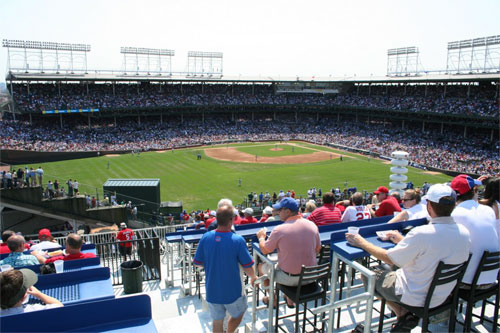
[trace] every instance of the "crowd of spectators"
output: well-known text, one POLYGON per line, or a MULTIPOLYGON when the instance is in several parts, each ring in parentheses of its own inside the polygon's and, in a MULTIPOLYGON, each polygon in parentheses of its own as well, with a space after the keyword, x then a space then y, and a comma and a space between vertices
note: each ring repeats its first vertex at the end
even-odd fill
POLYGON ((39 123, 32 127, 28 122, 0 120, 0 137, 3 149, 38 151, 145 151, 155 149, 169 150, 178 147, 228 140, 256 141, 263 140, 303 140, 319 144, 336 144, 363 150, 389 157, 391 152, 401 150, 409 152, 411 162, 417 165, 477 174, 492 174, 500 172, 499 143, 489 143, 489 132, 482 134, 478 132, 469 134, 466 138, 454 132, 442 133, 429 127, 426 132, 410 129, 357 122, 338 122, 324 118, 321 122, 307 121, 296 123, 284 121, 260 120, 231 121, 215 117, 208 120, 191 120, 180 122, 159 123, 153 120, 139 123, 123 120, 115 125, 111 120, 99 122, 90 127, 83 124, 69 124, 63 129, 58 128, 58 124, 48 123, 39 123))
POLYGON ((32 84, 28 87, 18 84, 14 85, 14 99, 18 106, 24 111, 39 112, 44 110, 65 109, 96 108, 106 109, 115 108, 121 109, 182 106, 193 105, 199 106, 218 105, 334 105, 364 107, 418 112, 418 111, 480 116, 497 116, 499 110, 498 99, 495 95, 495 87, 486 85, 475 87, 470 92, 464 85, 447 86, 446 90, 441 86, 434 86, 426 91, 426 86, 411 86, 406 93, 400 86, 388 86, 374 87, 368 94, 365 86, 359 89, 353 87, 337 95, 276 93, 271 85, 247 85, 237 86, 213 84, 163 85, 145 83, 140 85, 134 84, 118 84, 114 86, 107 84, 66 84, 61 86, 50 84, 32 84))

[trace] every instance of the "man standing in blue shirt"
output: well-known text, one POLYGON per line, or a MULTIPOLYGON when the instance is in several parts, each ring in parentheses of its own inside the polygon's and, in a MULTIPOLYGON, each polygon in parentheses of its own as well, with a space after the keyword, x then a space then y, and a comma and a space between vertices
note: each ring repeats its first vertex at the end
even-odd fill
POLYGON ((226 311, 231 315, 228 322, 227 332, 234 332, 240 323, 247 308, 247 300, 242 291, 242 284, 239 267, 241 265, 245 273, 250 277, 252 286, 257 277, 252 267, 254 262, 248 251, 244 238, 230 231, 234 220, 234 208, 230 205, 223 205, 217 210, 216 217, 218 224, 217 229, 204 234, 198 246, 193 264, 204 267, 206 274, 206 294, 210 312, 213 322, 213 332, 223 332, 223 322, 226 311))

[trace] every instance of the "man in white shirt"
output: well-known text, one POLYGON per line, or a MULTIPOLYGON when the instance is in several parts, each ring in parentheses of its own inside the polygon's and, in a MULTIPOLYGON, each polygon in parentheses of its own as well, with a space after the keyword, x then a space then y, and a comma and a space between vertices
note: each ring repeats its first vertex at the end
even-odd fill
POLYGON ((371 214, 369 210, 366 206, 362 205, 363 203, 363 194, 360 192, 355 192, 351 198, 352 205, 347 207, 342 217, 342 222, 348 222, 366 219, 371 219, 371 214))
MULTIPOLYGON (((470 287, 472 280, 484 251, 496 252, 499 251, 498 244, 498 236, 496 230, 495 214, 492 208, 477 202, 477 186, 481 185, 481 182, 466 175, 459 175, 452 180, 451 187, 458 193, 458 200, 457 205, 453 211, 452 216, 458 224, 462 225, 469 231, 471 240, 471 250, 472 256, 462 281, 465 288, 470 287)), ((498 270, 490 270, 482 273, 477 283, 480 288, 487 288, 496 281, 498 270)))
MULTIPOLYGON (((455 205, 456 194, 450 187, 444 184, 435 184, 428 190, 427 209, 431 220, 429 224, 413 228, 404 238, 399 232, 392 231, 387 233, 388 237, 397 244, 394 248, 387 250, 378 247, 367 241, 362 236, 347 233, 346 238, 350 244, 361 248, 380 260, 388 264, 400 267, 397 271, 378 271, 376 279, 376 292, 387 301, 388 306, 396 313, 398 320, 396 324, 396 328, 410 330, 418 324, 419 318, 409 312, 397 303, 407 304, 411 306, 422 307, 437 267, 441 260, 446 264, 459 264, 467 261, 469 254, 470 240, 468 231, 462 226, 456 223, 450 215, 455 205)), ((431 309, 443 303, 454 289, 454 284, 450 283, 435 288, 430 304, 431 309)))
POLYGON ((48 249, 57 249, 62 247, 56 242, 54 242, 53 243, 51 234, 49 229, 44 228, 39 231, 39 236, 38 236, 40 241, 39 243, 32 246, 31 246, 30 250, 33 251, 42 251, 48 249))
POLYGON ((36 171, 36 173, 38 177, 38 181, 40 186, 44 186, 43 185, 42 181, 44 172, 41 166, 39 166, 39 167, 36 171))

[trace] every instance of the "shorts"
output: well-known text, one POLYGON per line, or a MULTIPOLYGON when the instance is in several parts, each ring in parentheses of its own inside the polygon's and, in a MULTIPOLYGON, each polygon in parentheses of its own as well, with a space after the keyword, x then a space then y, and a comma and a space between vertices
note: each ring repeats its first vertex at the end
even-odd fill
POLYGON ((283 271, 278 267, 277 266, 275 273, 275 282, 280 284, 283 285, 293 287, 298 286, 299 281, 300 277, 300 274, 296 275, 291 275, 283 271))
POLYGON ((122 256, 131 255, 132 253, 132 247, 119 246, 119 251, 122 256))
POLYGON ((374 270, 376 275, 375 292, 387 301, 400 303, 402 295, 396 295, 395 290, 395 285, 397 277, 396 271, 384 270, 378 270, 374 270))
POLYGON ((211 303, 207 302, 209 307, 209 310, 213 321, 219 320, 223 320, 225 318, 226 310, 232 318, 238 318, 243 315, 247 308, 247 300, 246 296, 242 295, 242 296, 232 303, 228 304, 219 304, 211 303))

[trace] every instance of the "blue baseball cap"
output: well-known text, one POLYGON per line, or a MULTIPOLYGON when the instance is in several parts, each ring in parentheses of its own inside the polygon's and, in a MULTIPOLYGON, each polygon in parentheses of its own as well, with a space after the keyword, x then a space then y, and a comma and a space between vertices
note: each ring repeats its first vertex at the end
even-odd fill
POLYGON ((292 211, 296 212, 300 209, 299 208, 298 204, 295 199, 289 197, 285 197, 278 203, 272 206, 274 208, 272 209, 278 210, 284 208, 290 209, 292 211))

